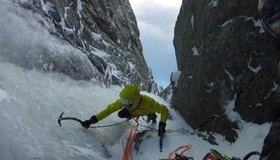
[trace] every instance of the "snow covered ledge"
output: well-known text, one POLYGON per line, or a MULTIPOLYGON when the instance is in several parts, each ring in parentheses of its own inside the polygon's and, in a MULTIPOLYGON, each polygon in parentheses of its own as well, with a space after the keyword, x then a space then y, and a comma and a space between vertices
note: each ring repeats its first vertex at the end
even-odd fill
POLYGON ((171 74, 170 80, 172 85, 175 87, 177 87, 179 78, 180 78, 181 72, 182 71, 173 71, 171 74))

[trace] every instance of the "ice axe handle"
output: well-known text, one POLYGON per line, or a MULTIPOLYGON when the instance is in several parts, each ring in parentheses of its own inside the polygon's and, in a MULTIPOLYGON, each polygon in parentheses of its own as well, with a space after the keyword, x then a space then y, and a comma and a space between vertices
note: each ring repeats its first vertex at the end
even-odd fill
POLYGON ((73 120, 78 122, 82 124, 83 121, 77 118, 73 117, 62 117, 64 113, 65 112, 62 112, 59 117, 57 121, 60 127, 61 127, 61 121, 64 120, 73 120))
POLYGON ((160 151, 161 152, 162 152, 163 144, 163 135, 164 134, 160 135, 159 143, 160 151))

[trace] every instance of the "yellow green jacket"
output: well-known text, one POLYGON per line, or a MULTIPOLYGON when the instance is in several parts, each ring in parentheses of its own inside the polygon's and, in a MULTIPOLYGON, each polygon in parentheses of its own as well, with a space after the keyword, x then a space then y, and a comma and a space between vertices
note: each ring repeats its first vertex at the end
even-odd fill
POLYGON ((120 100, 121 99, 116 100, 115 102, 108 105, 107 108, 97 114, 96 115, 98 121, 99 121, 105 118, 114 112, 124 108, 125 107, 126 107, 129 112, 135 117, 147 115, 153 113, 157 113, 161 114, 160 121, 166 123, 168 116, 168 110, 165 105, 163 105, 159 103, 152 98, 148 96, 139 94, 141 95, 137 103, 135 103, 130 107, 124 106, 123 105, 120 100))

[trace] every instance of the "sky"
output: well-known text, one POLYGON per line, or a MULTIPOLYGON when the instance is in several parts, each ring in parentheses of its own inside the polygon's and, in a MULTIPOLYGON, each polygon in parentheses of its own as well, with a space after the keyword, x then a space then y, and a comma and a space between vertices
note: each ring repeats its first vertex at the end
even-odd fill
POLYGON ((172 72, 177 70, 177 65, 175 55, 175 51, 173 46, 174 28, 176 20, 178 15, 182 0, 129 0, 135 14, 140 32, 140 39, 142 43, 144 56, 148 65, 151 69, 155 80, 158 84, 164 87, 168 86, 170 82, 170 76, 172 72))
MULTIPOLYGON (((75 48, 67 43, 60 43, 56 36, 51 35, 45 28, 42 28, 40 16, 33 12, 27 12, 16 6, 9 0, 0 0, 0 35, 5 35, 0 37, 0 141, 0 158, 6 160, 30 159, 43 160, 67 160, 71 159, 86 160, 114 160, 121 159, 123 152, 123 146, 126 142, 129 133, 134 123, 134 120, 110 127, 84 129, 78 122, 69 120, 61 121, 61 128, 57 122, 59 115, 63 112, 65 117, 74 117, 84 120, 88 119, 102 110, 109 104, 118 98, 121 87, 113 85, 107 88, 93 80, 91 81, 77 81, 58 73, 48 72, 44 72, 34 69, 26 69, 7 61, 3 56, 16 54, 27 55, 39 54, 37 52, 43 49, 48 49, 52 52, 58 54, 75 51, 75 48), (28 53, 24 52, 21 47, 25 47, 29 49, 28 53), (41 43, 38 43, 40 38, 45 40, 41 43)), ((269 130, 271 124, 267 123, 260 125, 245 122, 240 119, 240 130, 238 130, 239 137, 235 143, 231 144, 226 141, 221 135, 216 134, 215 136, 219 145, 211 145, 196 134, 192 129, 174 109, 170 108, 170 104, 157 96, 146 92, 140 92, 150 96, 160 103, 166 105, 172 118, 167 120, 166 134, 163 140, 163 150, 159 153, 159 138, 156 131, 148 131, 144 136, 138 152, 133 151, 132 154, 135 160, 167 158, 169 153, 181 146, 191 144, 192 146, 191 150, 187 152, 187 156, 193 156, 195 160, 201 160, 209 151, 212 148, 230 156, 242 157, 250 151, 261 151, 263 141, 269 130)), ((94 127, 119 123, 125 120, 118 118, 117 113, 113 113, 105 119, 92 126, 94 127)), ((157 129, 157 125, 148 124, 140 118, 139 123, 143 125, 157 129)), ((142 130, 146 130, 148 127, 139 127, 137 132, 142 130)), ((76 51, 77 56, 85 55, 82 52, 76 51)), ((249 160, 257 160, 258 156, 254 158, 249 160)), ((161 115, 158 115, 158 122, 161 115)), ((63 57, 66 59, 70 57, 63 57)), ((234 116, 237 118, 241 116, 234 116)))

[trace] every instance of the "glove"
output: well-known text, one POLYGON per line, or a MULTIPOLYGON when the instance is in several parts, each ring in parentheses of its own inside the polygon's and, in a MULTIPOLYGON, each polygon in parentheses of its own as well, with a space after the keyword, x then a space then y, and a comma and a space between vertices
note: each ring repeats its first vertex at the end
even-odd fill
POLYGON ((166 123, 162 122, 159 122, 158 136, 163 136, 166 131, 165 132, 166 123))
POLYGON ((86 121, 81 122, 81 124, 84 128, 88 129, 91 124, 94 124, 98 122, 98 121, 95 115, 94 115, 88 120, 84 120, 86 121))
POLYGON ((156 122, 157 115, 154 113, 150 114, 148 114, 147 117, 146 123, 149 123, 151 120, 153 123, 157 123, 156 122))
POLYGON ((123 109, 122 110, 118 112, 118 116, 121 118, 123 118, 132 119, 133 117, 133 115, 125 108, 123 109))

